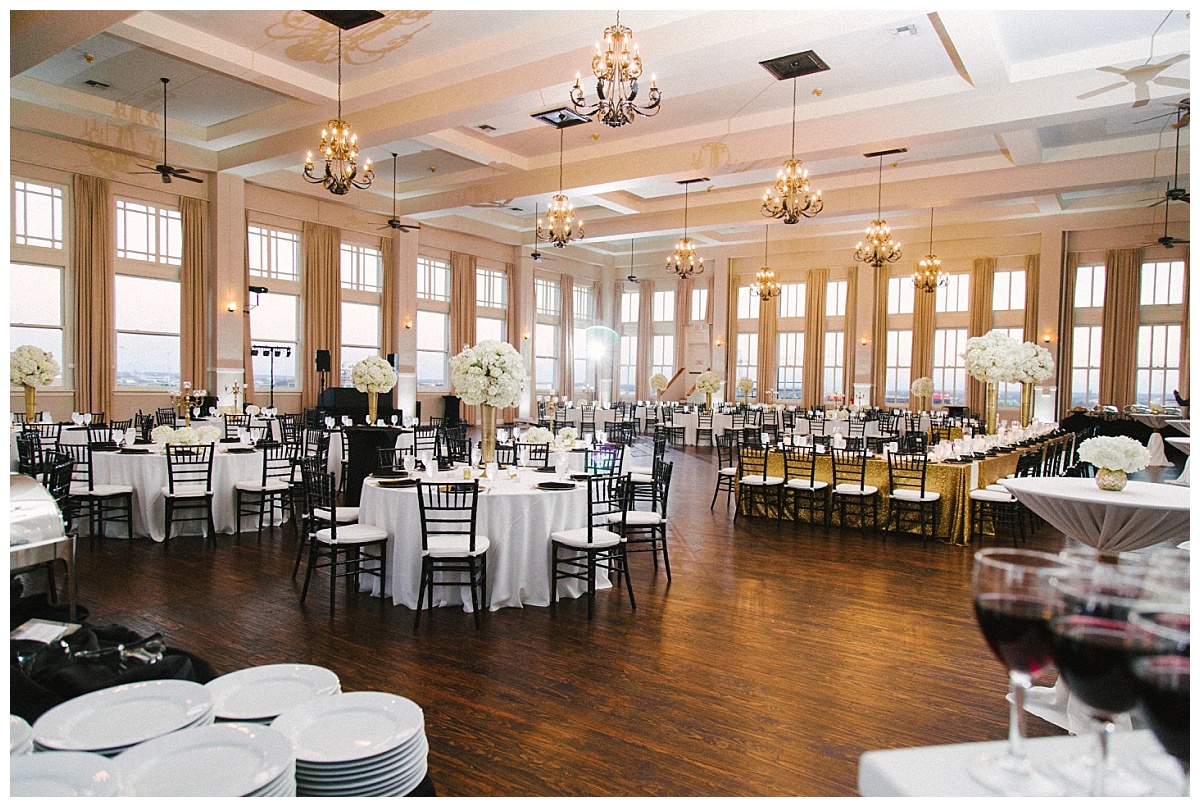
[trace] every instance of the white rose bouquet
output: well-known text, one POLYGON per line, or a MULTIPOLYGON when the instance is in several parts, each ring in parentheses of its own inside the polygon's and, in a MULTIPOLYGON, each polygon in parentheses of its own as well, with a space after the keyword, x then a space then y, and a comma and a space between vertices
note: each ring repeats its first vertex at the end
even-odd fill
POLYGON ((252 417, 260 415, 261 409, 256 405, 250 404, 245 407, 246 414, 252 416, 252 417))
POLYGON ((207 444, 216 443, 222 433, 215 426, 209 425, 204 425, 199 427, 195 428, 197 435, 197 440, 199 444, 207 444))
POLYGON ((154 428, 151 433, 151 438, 154 443, 160 447, 172 442, 175 432, 173 427, 166 425, 159 425, 154 428))
POLYGON ((464 346, 463 351, 450 359, 451 385, 464 404, 471 405, 487 404, 496 407, 513 407, 518 406, 525 391, 526 371, 519 352, 510 344, 493 340, 483 340, 473 347, 464 346))
POLYGON ((710 370, 702 373, 698 376, 696 383, 696 390, 702 393, 710 394, 719 392, 721 384, 720 377, 714 372, 710 370))
POLYGON ((1136 440, 1126 436, 1104 436, 1087 439, 1080 445, 1078 453, 1080 459, 1089 463, 1098 468, 1123 471, 1127 473, 1143 470, 1150 462, 1149 450, 1136 440))
POLYGON ((1017 376, 1015 380, 1024 383, 1040 383, 1051 377, 1054 372, 1054 364, 1053 359, 1049 351, 1032 342, 1024 342, 1020 347, 1020 357, 1017 368, 1017 376))
POLYGON ((963 355, 968 373, 974 379, 989 383, 1014 382, 1018 380, 1018 369, 1022 356, 1021 345, 1014 339, 1001 331, 993 330, 983 336, 968 339, 963 355))
POLYGON ((933 395, 934 389, 933 380, 929 377, 920 377, 913 382, 911 388, 912 395, 922 398, 927 398, 933 395))
POLYGON ((576 429, 572 427, 564 427, 558 431, 558 440, 563 443, 574 443, 578 438, 578 434, 576 429))
POLYGON ((521 435, 520 442, 532 444, 547 444, 551 443, 553 439, 553 435, 549 429, 534 426, 529 428, 526 432, 521 435))
POLYGON ((357 391, 369 393, 386 393, 391 391, 396 384, 398 376, 387 362, 379 356, 370 356, 355 364, 352 369, 352 382, 357 391))
POLYGON ((650 388, 656 392, 661 394, 667 387, 669 384, 669 379, 662 373, 656 373, 650 377, 649 382, 650 388))
POLYGON ((736 387, 738 391, 744 394, 748 394, 754 387, 754 380, 747 376, 745 376, 738 379, 736 383, 736 387))
POLYGON ((60 366, 52 354, 32 345, 21 345, 10 353, 10 385, 25 385, 37 388, 49 385, 60 372, 60 366))

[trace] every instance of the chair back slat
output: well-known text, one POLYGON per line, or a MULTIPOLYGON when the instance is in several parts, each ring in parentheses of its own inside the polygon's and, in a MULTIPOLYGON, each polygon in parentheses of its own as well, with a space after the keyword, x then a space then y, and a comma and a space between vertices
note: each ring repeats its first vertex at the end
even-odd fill
POLYGON ((739 478, 761 476, 765 481, 769 453, 764 447, 744 446, 739 450, 739 478))
POLYGON ((214 453, 214 446, 210 444, 196 446, 188 446, 166 445, 166 452, 168 475, 168 489, 174 495, 181 486, 203 485, 206 491, 212 492, 212 472, 214 453))
POLYGON ((866 451, 847 448, 834 448, 829 448, 832 458, 834 486, 845 484, 857 486, 860 490, 865 488, 866 465, 866 451))
POLYGON ((925 485, 927 473, 928 458, 925 452, 897 452, 888 454, 889 474, 889 484, 892 490, 903 489, 917 490, 923 495, 925 491, 925 485))
POLYGON ((810 488, 815 479, 816 459, 815 448, 808 446, 785 446, 783 450, 784 454, 785 474, 785 483, 793 479, 799 479, 810 483, 810 488))
POLYGON ((453 535, 468 536, 469 551, 474 552, 476 547, 477 514, 479 489, 478 480, 445 482, 418 481, 418 497, 422 536, 422 550, 429 550, 429 536, 453 535))

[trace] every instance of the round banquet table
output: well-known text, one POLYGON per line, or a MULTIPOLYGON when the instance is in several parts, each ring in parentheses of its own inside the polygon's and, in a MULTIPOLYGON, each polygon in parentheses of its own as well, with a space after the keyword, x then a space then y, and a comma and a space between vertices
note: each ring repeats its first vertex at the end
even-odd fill
MULTIPOLYGON (((546 491, 535 488, 538 483, 557 479, 555 475, 522 470, 515 480, 504 479, 496 483, 482 481, 477 514, 477 534, 489 537, 487 586, 488 606, 491 611, 506 607, 547 606, 550 602, 550 533, 585 526, 587 522, 587 490, 581 483, 573 490, 546 491)), ((367 479, 362 487, 359 522, 381 527, 389 533, 391 553, 382 592, 396 603, 415 610, 418 600, 421 560, 421 530, 416 488, 381 488, 375 479, 367 479)), ((467 611, 471 610, 470 589, 464 580, 462 587, 440 586, 434 589, 435 606, 460 605, 467 611)), ((579 580, 559 581, 559 598, 574 598, 586 593, 586 586, 579 580)), ((462 470, 458 469, 435 474, 438 481, 462 481, 462 470)), ((597 570, 597 589, 611 587, 604 572, 597 570)), ((380 595, 378 580, 369 583, 373 595, 380 595)))
POLYGON ((1169 437, 1165 440, 1181 451, 1189 456, 1179 477, 1174 480, 1170 480, 1171 483, 1179 485, 1190 485, 1189 477, 1190 457, 1190 437, 1169 437))
POLYGON ((1094 479, 1067 477, 1025 477, 999 480, 1020 502, 1063 533, 1105 553, 1115 553, 1148 547, 1165 541, 1186 539, 1189 533, 1189 490, 1180 486, 1130 481, 1123 491, 1105 491, 1098 488, 1094 479))

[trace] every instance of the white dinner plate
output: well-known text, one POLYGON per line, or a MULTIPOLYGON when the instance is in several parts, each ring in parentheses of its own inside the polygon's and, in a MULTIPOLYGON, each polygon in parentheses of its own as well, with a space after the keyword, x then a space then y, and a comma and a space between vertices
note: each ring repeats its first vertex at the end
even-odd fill
POLYGON ((10 762, 10 796, 46 797, 51 796, 115 796, 121 794, 121 779, 118 765, 112 760, 97 754, 69 751, 65 752, 49 752, 12 758, 10 762))
POLYGON ((420 744, 424 736, 423 730, 396 748, 377 755, 348 762, 326 763, 317 763, 301 760, 297 761, 298 772, 303 776, 324 777, 337 777, 349 775, 359 775, 395 764, 400 760, 407 759, 420 744))
POLYGON ((1189 541, 1185 541, 1176 546, 1177 548, 1185 551, 1190 551, 1190 539, 1189 541))
POLYGON ((320 797, 401 795, 411 791, 424 778, 427 768, 427 762, 423 757, 419 763, 409 770, 386 777, 381 777, 370 782, 348 784, 339 788, 314 788, 304 783, 297 782, 298 795, 320 797))
POLYGON ((116 686, 82 695, 59 705, 42 715, 33 725, 34 739, 41 746, 57 750, 93 751, 99 749, 118 749, 146 741, 191 725, 211 717, 211 702, 209 694, 201 684, 191 681, 163 679, 116 686))
POLYGON ((293 766, 294 758, 290 742, 279 733, 269 728, 252 729, 226 725, 213 725, 183 730, 145 742, 121 754, 118 758, 125 785, 124 794, 132 796, 242 796, 273 784, 293 766))
POLYGON ((331 775, 317 775, 297 770, 297 784, 305 788, 322 789, 338 789, 350 787, 359 787, 392 779, 409 772, 427 759, 428 745, 422 734, 421 740, 410 752, 401 757, 389 760, 386 764, 369 769, 345 771, 331 775))
POLYGON ((20 749, 27 745, 31 746, 33 735, 32 728, 29 723, 19 716, 10 714, 10 754, 15 753, 20 749))
POLYGON ((215 717, 226 720, 264 720, 273 718, 290 708, 314 699, 335 694, 339 688, 339 677, 330 670, 319 666, 300 664, 274 664, 240 670, 217 678, 204 685, 211 695, 215 717))
POLYGON ((423 712, 419 706, 407 698, 380 692, 350 692, 336 695, 302 704, 283 713, 272 722, 271 726, 289 738, 293 744, 298 762, 345 762, 372 757, 398 748, 423 729, 423 712))
POLYGON ((423 732, 402 748, 394 752, 364 760, 363 764, 354 767, 338 766, 302 767, 298 764, 297 775, 300 780, 317 784, 363 779, 377 777, 390 771, 405 769, 415 764, 418 758, 427 755, 428 749, 427 741, 423 732))

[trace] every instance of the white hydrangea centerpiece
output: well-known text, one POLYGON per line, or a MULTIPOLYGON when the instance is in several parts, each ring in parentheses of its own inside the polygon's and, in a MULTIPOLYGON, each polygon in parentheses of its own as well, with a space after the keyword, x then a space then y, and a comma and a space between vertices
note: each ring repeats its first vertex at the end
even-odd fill
POLYGON ((382 358, 378 356, 370 356, 354 364, 352 371, 352 382, 357 391, 367 393, 387 393, 393 389, 397 381, 398 376, 388 363, 382 358))
POLYGON ((189 427, 175 428, 165 425, 159 425, 151 433, 151 439, 158 446, 172 445, 191 446, 215 443, 220 436, 220 432, 216 427, 208 425, 197 427, 189 427))
POLYGON ((934 385, 931 378, 923 376, 915 380, 912 384, 911 389, 911 393, 915 396, 922 398, 929 398, 934 393, 934 385))
POLYGON ((754 380, 747 376, 743 376, 737 380, 736 387, 738 391, 744 394, 748 394, 754 387, 754 380))
POLYGON ((51 353, 32 345, 21 345, 10 353, 10 385, 22 385, 38 388, 51 384, 60 371, 60 366, 51 353))
POLYGON ((1026 341, 1019 346, 1020 356, 1016 370, 1016 381, 1024 383, 1042 383, 1051 377, 1054 372, 1054 362, 1051 353, 1046 349, 1033 342, 1026 341))
POLYGON ((520 442, 532 444, 547 444, 551 443, 553 439, 553 435, 550 430, 542 427, 533 426, 521 435, 520 442))
POLYGON ((711 394, 719 392, 721 384, 720 378, 717 373, 710 370, 702 373, 698 376, 696 383, 696 388, 700 393, 711 394))
POLYGON ((1080 459, 1089 463, 1098 468, 1130 473, 1142 470, 1149 464, 1150 458, 1148 449, 1139 442, 1127 436, 1103 436, 1087 439, 1080 445, 1078 453, 1080 459))
POLYGON ((1023 357, 1022 347, 1016 340, 999 330, 993 330, 982 336, 968 339, 963 355, 968 373, 974 379, 988 383, 1008 383, 1018 381, 1018 368, 1023 357))
POLYGON ((467 405, 479 405, 484 404, 499 408, 518 406, 525 391, 526 371, 520 354, 512 345, 496 340, 484 340, 472 347, 464 346, 464 350, 450 359, 451 381, 456 395, 467 405))
POLYGON ((578 434, 576 429, 572 427, 564 427, 558 431, 557 435, 559 442, 568 445, 573 444, 578 438, 578 434))
POLYGON ((245 413, 253 417, 260 415, 261 410, 259 406, 252 404, 248 404, 245 409, 245 413))
POLYGON ((669 379, 662 373, 655 373, 650 377, 649 382, 651 389, 660 394, 666 389, 669 384, 669 379))

